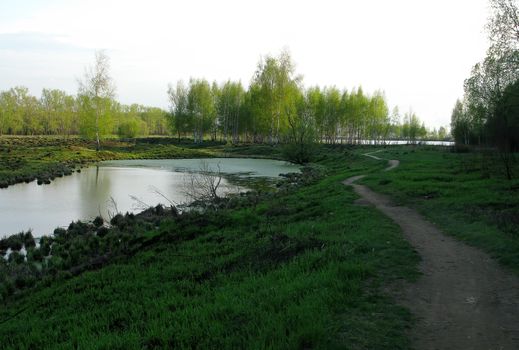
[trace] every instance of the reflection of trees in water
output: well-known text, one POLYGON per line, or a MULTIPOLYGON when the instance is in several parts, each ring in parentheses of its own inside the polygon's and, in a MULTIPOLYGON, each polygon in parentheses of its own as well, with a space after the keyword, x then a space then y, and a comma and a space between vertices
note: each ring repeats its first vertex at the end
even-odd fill
MULTIPOLYGON (((74 219, 85 218, 93 218, 101 213, 104 218, 108 218, 108 211, 114 212, 111 197, 116 201, 119 210, 123 212, 135 210, 139 210, 139 203, 154 206, 160 203, 169 205, 171 201, 175 203, 180 203, 192 200, 185 192, 185 175, 193 172, 197 173, 209 171, 201 169, 201 164, 205 161, 208 168, 217 168, 217 164, 221 164, 220 176, 223 178, 217 187, 219 196, 225 195, 230 192, 239 192, 249 188, 263 188, 276 179, 269 179, 279 174, 297 170, 298 167, 278 161, 250 159, 243 160, 233 159, 213 159, 205 160, 197 159, 195 160, 164 160, 163 166, 157 161, 138 161, 138 163, 127 162, 86 168, 79 175, 77 199, 78 216, 74 219), (136 202, 131 196, 140 200, 136 202), (140 166, 134 168, 135 163, 140 166)), ((195 183, 193 187, 201 187, 195 183)))
POLYGON ((114 179, 115 175, 100 168, 99 166, 95 166, 95 168, 87 168, 82 172, 79 183, 79 194, 80 192, 79 201, 80 213, 82 218, 90 218, 99 215, 99 213, 106 218, 108 204, 112 190, 112 181, 118 181, 114 179))

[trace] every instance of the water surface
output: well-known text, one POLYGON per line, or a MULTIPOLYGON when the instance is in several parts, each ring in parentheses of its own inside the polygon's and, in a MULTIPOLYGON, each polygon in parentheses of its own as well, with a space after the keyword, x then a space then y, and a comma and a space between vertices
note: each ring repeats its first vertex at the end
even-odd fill
POLYGON ((79 173, 54 180, 51 184, 40 186, 33 182, 28 184, 22 183, 0 190, 0 237, 32 228, 35 237, 52 233, 56 227, 67 226, 72 220, 90 220, 100 214, 106 218, 117 211, 122 212, 137 212, 143 209, 143 205, 156 205, 160 203, 169 205, 168 200, 177 203, 188 202, 189 198, 186 194, 186 186, 189 182, 189 173, 200 172, 204 161, 210 169, 215 170, 219 167, 223 177, 219 194, 242 191, 245 189, 231 184, 224 175, 248 177, 276 177, 283 173, 300 171, 298 166, 281 161, 262 159, 215 158, 210 159, 138 160, 110 161, 101 163, 97 166, 85 168, 79 173))

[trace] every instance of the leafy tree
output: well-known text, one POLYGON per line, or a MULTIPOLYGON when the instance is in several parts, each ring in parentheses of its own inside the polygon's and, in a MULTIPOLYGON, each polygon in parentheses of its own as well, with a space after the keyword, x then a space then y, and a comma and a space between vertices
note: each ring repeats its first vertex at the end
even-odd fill
POLYGON ((514 161, 514 157, 513 153, 519 151, 519 80, 508 86, 497 104, 491 117, 488 121, 488 130, 490 138, 497 147, 504 165, 507 178, 510 180, 513 176, 512 171, 512 165, 514 161))
POLYGON ((0 133, 11 134, 17 134, 21 130, 22 122, 20 115, 20 111, 19 100, 17 96, 17 90, 19 89, 18 87, 1 93, 0 98, 0 106, 1 104, 0 113, 0 133))
POLYGON ((395 139, 401 138, 402 136, 401 115, 400 117, 399 107, 395 106, 392 111, 389 122, 390 128, 389 137, 395 139))
POLYGON ((308 89, 305 94, 308 111, 306 112, 311 115, 314 120, 316 136, 319 140, 323 141, 325 129, 324 124, 325 108, 325 99, 322 91, 319 86, 315 86, 308 89))
MULTIPOLYGON (((519 79, 519 15, 518 4, 516 0, 490 0, 491 15, 487 28, 491 45, 484 60, 474 66, 470 76, 465 82, 465 111, 466 115, 462 125, 465 131, 470 128, 470 135, 465 137, 465 143, 475 143, 482 144, 488 134, 487 125, 494 112, 498 110, 498 105, 501 101, 505 89, 519 79)), ((453 134, 457 134, 453 127, 453 134)))
POLYGON ((288 159, 297 163, 302 164, 309 162, 314 152, 314 148, 317 135, 315 125, 315 110, 312 103, 312 93, 307 92, 306 94, 301 93, 296 87, 293 87, 290 98, 292 106, 288 107, 287 114, 289 127, 286 133, 287 144, 285 145, 283 150, 285 155, 288 159))
POLYGON ((234 143, 238 142, 240 126, 240 109, 244 102, 244 91, 240 82, 233 82, 229 80, 223 84, 217 96, 216 105, 219 130, 225 142, 232 134, 232 142, 234 143))
POLYGON ((268 130, 270 143, 274 143, 279 142, 280 132, 286 125, 287 121, 287 117, 285 113, 289 89, 291 89, 293 84, 297 85, 301 78, 295 76, 295 67, 292 61, 289 53, 285 49, 278 58, 268 56, 259 62, 258 67, 256 71, 251 84, 254 90, 256 108, 254 109, 257 114, 255 117, 263 121, 258 124, 264 127, 268 125, 268 130))
POLYGON ((158 135, 168 135, 170 125, 168 125, 168 115, 165 111, 160 108, 152 107, 138 106, 138 116, 145 124, 146 129, 149 134, 158 135))
POLYGON ((40 100, 41 116, 40 122, 43 134, 57 134, 64 135, 77 132, 74 125, 78 123, 75 120, 75 98, 66 94, 64 91, 56 89, 43 89, 40 100))
POLYGON ((118 135, 123 138, 134 138, 140 135, 146 128, 145 122, 135 117, 130 117, 132 118, 128 118, 119 124, 118 129, 118 135))
POLYGON ((341 94, 339 90, 335 87, 331 87, 324 90, 324 115, 322 128, 323 128, 326 139, 329 143, 336 144, 339 133, 340 120, 341 112, 341 94))
POLYGON ((204 134, 206 132, 210 129, 214 122, 216 115, 214 100, 211 88, 208 82, 204 79, 191 79, 189 85, 189 90, 187 98, 187 111, 193 124, 193 138, 195 143, 199 143, 203 142, 204 134))
POLYGON ((98 51, 95 55, 95 62, 93 67, 86 69, 83 80, 79 81, 79 86, 78 97, 81 111, 82 123, 81 133, 85 136, 89 138, 95 137, 96 143, 96 150, 100 151, 100 138, 111 131, 110 120, 110 109, 115 92, 115 86, 109 72, 110 67, 109 62, 109 58, 104 51, 98 51))
POLYGON ((172 111, 171 116, 175 119, 170 123, 178 135, 180 141, 181 134, 186 135, 192 128, 193 122, 190 115, 188 111, 188 90, 182 81, 178 81, 175 88, 169 84, 168 92, 168 96, 170 101, 171 111, 172 111))
POLYGON ((368 113, 366 123, 366 134, 367 138, 376 142, 380 139, 385 139, 389 132, 389 114, 387 105, 384 94, 380 91, 376 91, 369 101, 368 109, 368 113))
POLYGON ((453 134, 456 143, 463 144, 469 144, 471 132, 471 123, 466 112, 465 113, 464 107, 461 101, 457 100, 452 112, 451 117, 451 126, 453 134))
POLYGON ((490 0, 490 4, 492 15, 488 24, 487 23, 487 28, 491 42, 496 49, 500 51, 519 50, 519 6, 517 0, 490 0))
POLYGON ((408 139, 409 141, 414 142, 416 141, 418 137, 423 137, 426 133, 425 128, 422 123, 420 126, 420 120, 412 110, 405 114, 404 119, 404 123, 402 128, 403 132, 403 137, 408 139))
POLYGON ((447 139, 447 131, 445 127, 441 126, 438 131, 438 138, 439 140, 443 140, 447 139))
POLYGON ((41 132, 39 128, 40 126, 38 123, 38 116, 39 111, 38 106, 38 101, 35 97, 30 95, 28 89, 24 87, 19 87, 14 89, 18 100, 18 111, 19 115, 18 116, 21 120, 21 124, 22 134, 25 135, 39 134, 41 132))

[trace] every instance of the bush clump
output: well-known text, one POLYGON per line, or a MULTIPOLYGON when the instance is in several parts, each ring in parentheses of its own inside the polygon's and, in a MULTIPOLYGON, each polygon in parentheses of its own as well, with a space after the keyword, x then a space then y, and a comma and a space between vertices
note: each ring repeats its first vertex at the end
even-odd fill
POLYGON ((104 223, 104 219, 100 216, 97 216, 93 221, 94 226, 97 228, 101 227, 104 223))

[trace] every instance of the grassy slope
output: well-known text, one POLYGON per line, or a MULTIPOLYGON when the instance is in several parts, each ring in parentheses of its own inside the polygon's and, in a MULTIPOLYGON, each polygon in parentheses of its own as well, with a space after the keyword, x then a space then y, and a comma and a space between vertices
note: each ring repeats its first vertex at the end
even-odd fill
POLYGON ((417 257, 401 235, 397 226, 372 208, 352 205, 357 195, 339 182, 348 176, 375 170, 380 166, 360 157, 349 157, 335 153, 321 159, 321 164, 329 169, 331 175, 317 183, 292 192, 268 198, 254 207, 222 212, 214 216, 208 216, 196 225, 186 227, 177 221, 164 221, 156 231, 143 234, 162 237, 159 242, 136 255, 33 292, 10 302, 0 309, 0 346, 8 348, 159 348, 163 347, 196 348, 304 348, 395 349, 409 347, 404 331, 411 321, 408 312, 381 294, 380 288, 392 280, 416 276, 417 257))
POLYGON ((387 173, 375 173, 363 181, 375 190, 389 194, 399 202, 415 207, 446 232, 488 252, 502 264, 519 274, 519 179, 507 181, 504 176, 499 161, 489 154, 471 153, 454 153, 436 148, 395 147, 386 149, 376 155, 382 158, 402 160, 399 168, 387 173))

